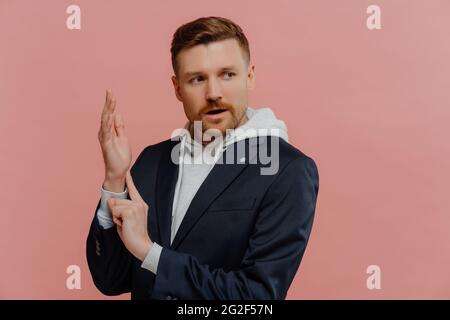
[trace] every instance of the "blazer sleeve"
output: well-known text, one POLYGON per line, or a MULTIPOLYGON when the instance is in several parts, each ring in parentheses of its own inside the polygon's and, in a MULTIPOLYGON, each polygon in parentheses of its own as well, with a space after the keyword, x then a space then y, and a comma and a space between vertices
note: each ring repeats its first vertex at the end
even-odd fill
MULTIPOLYGON (((105 229, 99 224, 97 217, 97 211, 100 205, 100 200, 97 205, 93 219, 90 228, 86 243, 86 252, 89 269, 95 286, 105 295, 117 295, 131 291, 131 271, 132 263, 135 258, 126 248, 119 236, 116 227, 105 229)), ((142 157, 146 149, 143 150, 136 160, 130 171, 133 177, 135 173, 142 164, 142 157)))
POLYGON ((284 167, 265 194, 257 213, 258 217, 249 244, 239 268, 231 271, 226 271, 220 268, 214 269, 205 264, 200 263, 194 256, 184 253, 177 252, 167 248, 162 249, 152 294, 153 299, 259 299, 263 300, 272 299, 285 299, 288 290, 298 269, 306 247, 312 227, 319 186, 319 180, 318 171, 315 163, 311 158, 303 157, 294 159, 284 167))

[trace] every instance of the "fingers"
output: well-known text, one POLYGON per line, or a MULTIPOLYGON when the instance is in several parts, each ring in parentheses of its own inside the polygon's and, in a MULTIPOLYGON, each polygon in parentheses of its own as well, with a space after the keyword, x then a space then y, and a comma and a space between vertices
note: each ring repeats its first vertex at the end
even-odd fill
POLYGON ((109 110, 107 114, 108 118, 107 123, 107 127, 106 129, 109 134, 113 134, 115 133, 112 127, 112 126, 114 122, 114 112, 116 103, 115 99, 112 99, 109 110))
MULTIPOLYGON (((115 128, 114 129, 115 115, 116 101, 112 94, 110 90, 107 90, 106 93, 105 104, 102 113, 101 120, 101 124, 99 132, 99 140, 102 141, 108 140, 108 139, 117 135, 115 128)), ((122 122, 122 128, 123 126, 123 120, 122 122)), ((123 130, 120 131, 123 133, 123 130)))
POLYGON ((106 95, 104 107, 102 111, 102 117, 109 113, 112 113, 114 110, 115 104, 112 103, 115 102, 115 98, 113 97, 112 93, 109 89, 106 91, 106 95))
POLYGON ((114 122, 115 128, 115 129, 117 136, 121 137, 125 136, 124 127, 124 123, 123 119, 120 114, 115 114, 114 122))
POLYGON ((122 227, 122 223, 121 219, 117 218, 114 216, 113 217, 113 221, 117 226, 122 227))
POLYGON ((108 106, 110 102, 110 92, 107 88, 106 93, 106 94, 104 106, 102 112, 102 119, 106 112, 108 106))
POLYGON ((122 226, 123 221, 126 215, 131 214, 135 209, 132 208, 136 206, 136 203, 128 199, 109 198, 107 202, 107 204, 110 210, 112 216, 113 222, 117 225, 122 226))
POLYGON ((128 199, 110 198, 107 201, 107 205, 111 212, 112 212, 113 208, 117 207, 118 206, 128 207, 133 206, 133 202, 132 201, 128 199))
POLYGON ((128 199, 113 198, 109 198, 108 201, 108 205, 112 206, 121 205, 129 205, 127 206, 133 205, 133 201, 132 201, 128 199))
POLYGON ((127 171, 126 179, 126 183, 131 200, 136 201, 138 201, 144 204, 146 204, 145 202, 140 195, 134 184, 133 180, 131 176, 130 171, 127 171))
POLYGON ((118 206, 113 206, 111 209, 112 218, 114 223, 121 226, 123 224, 122 223, 128 214, 132 213, 132 209, 127 205, 116 205, 118 206))

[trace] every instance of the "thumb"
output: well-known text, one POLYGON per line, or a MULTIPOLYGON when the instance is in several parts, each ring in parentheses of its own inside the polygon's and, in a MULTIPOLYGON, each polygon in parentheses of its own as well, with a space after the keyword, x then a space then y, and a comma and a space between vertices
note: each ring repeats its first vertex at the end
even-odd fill
POLYGON ((143 200, 134 184, 130 171, 127 171, 126 178, 126 183, 131 200, 136 201, 138 201, 146 204, 144 200, 143 200))
POLYGON ((115 203, 115 199, 113 198, 109 198, 107 201, 108 208, 109 208, 111 212, 113 207, 114 207, 115 203))

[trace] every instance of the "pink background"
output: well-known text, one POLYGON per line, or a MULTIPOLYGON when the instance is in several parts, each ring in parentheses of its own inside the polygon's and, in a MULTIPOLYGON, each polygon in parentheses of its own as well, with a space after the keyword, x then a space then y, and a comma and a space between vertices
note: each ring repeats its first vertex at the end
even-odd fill
POLYGON ((172 88, 169 48, 172 34, 179 25, 201 16, 217 15, 227 17, 241 25, 249 38, 256 75, 256 85, 249 104, 254 107, 270 106, 288 125, 291 143, 316 160, 320 173, 320 191, 315 223, 304 259, 288 295, 288 299, 335 298, 347 299, 450 298, 450 209, 448 186, 450 175, 450 149, 448 124, 450 115, 450 4, 449 0, 415 1, 371 1, 357 0, 323 1, 133 1, 133 6, 127 1, 24 1, 0 0, 0 177, 1 226, 0 237, 0 298, 79 299, 104 298, 93 285, 85 257, 85 240, 99 195, 103 166, 97 135, 105 88, 111 88, 117 97, 133 147, 134 158, 147 145, 169 138, 172 131, 184 124, 185 116, 172 88), (374 3, 381 7, 382 29, 371 31, 366 28, 366 7, 374 3), (66 290, 66 267, 72 264, 81 266, 81 290, 66 290), (81 6, 81 30, 67 30, 66 9, 71 3, 81 6), (381 268, 381 290, 368 290, 366 268, 373 263, 381 268))

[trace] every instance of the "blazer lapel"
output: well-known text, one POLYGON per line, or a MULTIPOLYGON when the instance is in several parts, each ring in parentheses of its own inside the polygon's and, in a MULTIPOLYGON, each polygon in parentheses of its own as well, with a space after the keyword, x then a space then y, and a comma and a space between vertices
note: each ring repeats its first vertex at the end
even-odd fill
POLYGON ((171 141, 168 149, 162 154, 158 168, 156 187, 156 207, 157 215, 161 246, 169 247, 170 245, 172 209, 175 189, 178 176, 179 165, 174 163, 171 158, 171 154, 173 147, 180 141, 171 141))

